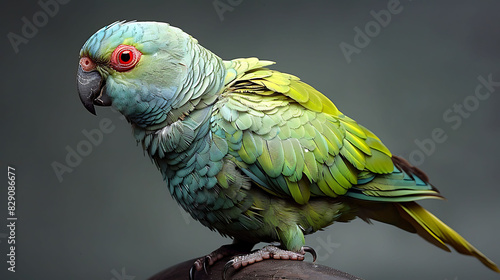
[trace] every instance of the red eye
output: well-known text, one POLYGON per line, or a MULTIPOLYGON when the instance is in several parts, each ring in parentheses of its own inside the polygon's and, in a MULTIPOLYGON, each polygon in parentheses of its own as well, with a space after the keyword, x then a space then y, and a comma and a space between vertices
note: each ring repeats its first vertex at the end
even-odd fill
POLYGON ((132 46, 126 45, 119 45, 113 52, 111 56, 111 66, 116 70, 122 72, 127 71, 133 68, 139 61, 142 53, 132 46))

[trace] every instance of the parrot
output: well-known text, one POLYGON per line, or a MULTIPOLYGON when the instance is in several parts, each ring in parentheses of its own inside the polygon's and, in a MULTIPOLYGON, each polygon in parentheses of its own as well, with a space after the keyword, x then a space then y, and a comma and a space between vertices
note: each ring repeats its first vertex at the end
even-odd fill
POLYGON ((302 260, 308 251, 316 258, 314 249, 305 245, 305 236, 338 222, 348 222, 358 217, 369 223, 373 220, 392 225, 419 236, 443 250, 450 251, 450 247, 462 254, 473 256, 493 271, 500 273, 498 266, 456 232, 416 202, 428 198, 443 199, 442 195, 430 182, 426 174, 403 158, 392 154, 375 134, 340 111, 332 101, 313 87, 293 75, 270 69, 274 62, 253 57, 224 60, 199 44, 194 37, 167 23, 150 21, 117 21, 100 29, 86 41, 80 51, 77 75, 77 89, 81 102, 90 113, 96 114, 95 106, 111 106, 121 113, 132 126, 133 136, 159 170, 173 199, 196 220, 210 229, 232 239, 233 243, 221 247, 194 262, 189 276, 227 256, 233 257, 224 267, 238 268, 267 259, 283 259, 302 260), (258 242, 275 244, 251 251, 258 242), (234 256, 239 249, 249 250, 247 254, 234 256))

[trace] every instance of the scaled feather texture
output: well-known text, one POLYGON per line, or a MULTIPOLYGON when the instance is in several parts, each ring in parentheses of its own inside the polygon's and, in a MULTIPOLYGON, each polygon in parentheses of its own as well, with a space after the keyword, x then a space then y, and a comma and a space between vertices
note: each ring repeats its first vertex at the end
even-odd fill
POLYGON ((151 22, 117 22, 97 31, 85 44, 80 52, 79 89, 82 101, 91 112, 93 105, 112 105, 122 113, 132 125, 135 137, 160 170, 172 196, 192 217, 211 229, 238 241, 253 244, 260 242, 279 242, 284 249, 297 252, 305 245, 305 236, 337 222, 347 222, 357 217, 366 221, 377 220, 418 234, 431 243, 449 252, 449 245, 460 253, 474 256, 493 271, 500 272, 498 267, 457 233, 414 201, 427 198, 442 198, 423 172, 403 159, 393 155, 375 134, 341 112, 327 97, 295 76, 268 68, 275 63, 251 57, 224 61, 198 44, 196 40, 181 30, 165 23, 151 22), (97 71, 101 78, 91 94, 83 83, 83 77, 97 71))

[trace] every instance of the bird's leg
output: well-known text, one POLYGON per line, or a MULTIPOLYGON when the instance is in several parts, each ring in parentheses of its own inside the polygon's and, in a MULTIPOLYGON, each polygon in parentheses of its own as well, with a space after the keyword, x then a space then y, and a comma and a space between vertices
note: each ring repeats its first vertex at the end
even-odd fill
POLYGON ((306 252, 312 253, 313 258, 313 262, 315 262, 317 255, 314 249, 308 246, 303 246, 299 252, 295 252, 282 249, 275 246, 269 245, 245 255, 236 256, 226 263, 224 268, 223 275, 223 279, 226 279, 226 271, 232 266, 235 270, 250 264, 268 259, 296 260, 302 261, 305 257, 306 252))
POLYGON ((227 256, 232 256, 246 253, 250 252, 255 244, 251 243, 242 242, 235 239, 232 244, 224 245, 207 255, 196 260, 191 268, 189 273, 190 275, 190 279, 194 279, 195 271, 200 271, 204 269, 206 273, 206 265, 211 266, 217 261, 227 256))

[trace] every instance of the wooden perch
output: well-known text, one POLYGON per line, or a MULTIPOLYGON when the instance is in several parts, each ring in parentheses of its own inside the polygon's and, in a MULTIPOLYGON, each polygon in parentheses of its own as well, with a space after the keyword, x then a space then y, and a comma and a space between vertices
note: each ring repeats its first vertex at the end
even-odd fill
MULTIPOLYGON (((226 276, 228 280, 271 279, 288 279, 299 280, 303 279, 326 280, 361 280, 361 278, 353 276, 344 272, 321 265, 303 261, 285 260, 266 260, 248 266, 238 270, 229 269, 226 276)), ((149 278, 149 280, 185 280, 189 279, 189 271, 195 259, 186 261, 171 267, 149 278)), ((208 275, 203 271, 197 271, 195 275, 195 280, 218 280, 222 279, 222 272, 225 264, 229 259, 229 257, 216 262, 213 266, 207 268, 208 275)))

